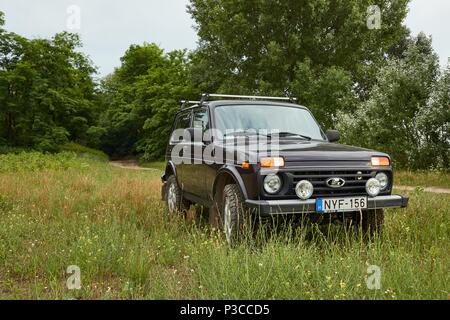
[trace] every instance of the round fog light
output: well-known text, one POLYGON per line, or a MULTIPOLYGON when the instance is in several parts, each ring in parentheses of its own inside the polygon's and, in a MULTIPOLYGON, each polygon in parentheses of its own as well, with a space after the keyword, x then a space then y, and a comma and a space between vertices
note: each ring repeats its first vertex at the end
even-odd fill
POLYGON ((366 190, 369 196, 373 197, 377 196, 380 192, 381 188, 381 184, 380 181, 375 178, 371 178, 367 181, 366 186, 366 190))
POLYGON ((385 190, 387 188, 389 180, 387 175, 384 173, 378 173, 375 177, 380 183, 381 190, 385 190))
POLYGON ((295 190, 297 195, 300 199, 305 200, 309 199, 312 195, 314 190, 312 183, 306 180, 301 180, 296 186, 295 190))
POLYGON ((280 191, 282 184, 282 182, 279 176, 275 174, 271 174, 267 176, 266 176, 264 180, 264 189, 267 193, 272 194, 274 194, 280 191))

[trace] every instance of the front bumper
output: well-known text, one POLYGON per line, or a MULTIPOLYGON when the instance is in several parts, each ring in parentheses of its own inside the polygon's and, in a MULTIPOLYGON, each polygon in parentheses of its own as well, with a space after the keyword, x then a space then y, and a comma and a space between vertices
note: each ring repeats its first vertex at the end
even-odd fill
MULTIPOLYGON (((316 208, 316 199, 300 200, 293 200, 245 200, 248 207, 259 210, 260 215, 264 215, 294 214, 317 213, 316 208)), ((389 195, 387 196, 379 196, 371 198, 368 198, 367 209, 397 208, 406 208, 410 198, 398 195, 389 195)))

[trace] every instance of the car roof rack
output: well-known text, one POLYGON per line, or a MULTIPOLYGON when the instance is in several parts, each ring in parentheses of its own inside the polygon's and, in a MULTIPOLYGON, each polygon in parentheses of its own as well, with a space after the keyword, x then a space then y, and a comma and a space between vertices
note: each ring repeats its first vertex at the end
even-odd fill
POLYGON ((180 102, 181 106, 180 108, 183 109, 199 104, 203 103, 200 101, 181 100, 180 102))
POLYGON ((287 101, 293 103, 298 103, 298 98, 292 97, 282 97, 260 96, 253 96, 241 95, 219 94, 215 94, 203 93, 201 99, 200 104, 204 102, 209 101, 210 98, 225 98, 238 99, 259 100, 270 100, 283 101, 287 101))

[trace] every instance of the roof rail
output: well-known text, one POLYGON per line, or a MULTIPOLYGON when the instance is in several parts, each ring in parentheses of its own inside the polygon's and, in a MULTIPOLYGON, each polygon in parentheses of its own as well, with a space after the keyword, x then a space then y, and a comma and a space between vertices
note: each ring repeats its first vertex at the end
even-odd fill
POLYGON ((204 93, 202 96, 200 103, 207 101, 211 98, 228 98, 239 99, 260 100, 270 100, 287 101, 292 103, 296 103, 298 102, 298 98, 290 97, 281 97, 259 96, 255 96, 239 95, 219 94, 215 94, 204 93))
POLYGON ((200 104, 203 102, 199 101, 193 101, 185 100, 181 100, 180 103, 181 104, 180 108, 183 109, 188 107, 192 105, 200 104))

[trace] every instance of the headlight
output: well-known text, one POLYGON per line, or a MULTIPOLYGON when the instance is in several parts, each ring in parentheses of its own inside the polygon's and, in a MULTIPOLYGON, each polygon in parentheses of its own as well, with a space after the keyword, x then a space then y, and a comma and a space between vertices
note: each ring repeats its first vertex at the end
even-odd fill
POLYGON ((366 186, 366 190, 369 195, 369 196, 373 197, 377 196, 380 192, 381 188, 381 183, 375 178, 371 178, 367 181, 366 186))
POLYGON ((388 176, 384 173, 379 173, 375 176, 375 180, 376 179, 380 182, 380 186, 381 190, 385 190, 387 187, 389 183, 389 181, 388 176))
POLYGON ((280 157, 265 157, 260 159, 260 166, 263 167, 269 168, 272 167, 282 167, 285 165, 284 158, 280 157))
POLYGON ((267 193, 272 194, 274 194, 280 191, 282 184, 282 182, 279 176, 275 174, 271 174, 267 176, 266 176, 264 180, 264 189, 267 193))
POLYGON ((300 199, 305 200, 309 199, 312 195, 314 190, 312 183, 306 180, 301 180, 296 186, 295 190, 297 195, 300 199))

